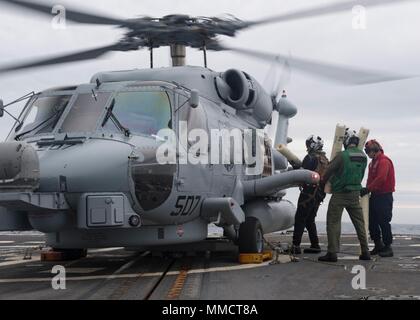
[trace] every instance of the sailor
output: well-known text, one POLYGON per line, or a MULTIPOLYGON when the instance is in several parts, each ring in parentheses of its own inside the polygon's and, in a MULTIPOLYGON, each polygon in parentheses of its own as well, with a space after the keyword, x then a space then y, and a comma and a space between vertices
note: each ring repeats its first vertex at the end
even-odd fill
POLYGON ((362 209, 360 204, 359 197, 362 186, 361 184, 367 164, 367 157, 363 152, 357 148, 359 142, 359 138, 353 130, 346 129, 343 143, 345 150, 339 153, 329 165, 323 177, 324 182, 330 181, 332 188, 332 195, 329 204, 327 215, 327 225, 328 251, 326 255, 318 258, 319 261, 333 262, 337 262, 337 254, 340 248, 341 220, 344 207, 349 214, 356 231, 361 248, 360 260, 370 260, 370 256, 362 209))
POLYGON ((393 164, 390 158, 385 155, 382 147, 377 140, 370 140, 365 145, 365 152, 372 161, 369 165, 369 170, 367 183, 367 187, 361 190, 361 197, 371 192, 369 206, 369 230, 371 239, 375 242, 375 246, 371 253, 373 256, 378 254, 382 257, 393 257, 393 251, 391 246, 393 238, 391 226, 393 203, 393 193, 395 190, 395 173, 393 164))
MULTIPOLYGON (((302 236, 306 226, 311 244, 310 248, 305 248, 304 253, 320 253, 321 249, 319 243, 315 221, 318 209, 325 197, 324 187, 323 183, 318 185, 305 185, 301 188, 301 192, 298 201, 298 205, 295 217, 294 231, 293 236, 293 245, 291 251, 294 254, 301 254, 301 249, 300 247, 302 236)), ((328 165, 328 160, 323 149, 324 142, 321 137, 312 135, 307 138, 306 142, 307 154, 303 160, 302 165, 303 168, 317 172, 322 177, 328 165)))

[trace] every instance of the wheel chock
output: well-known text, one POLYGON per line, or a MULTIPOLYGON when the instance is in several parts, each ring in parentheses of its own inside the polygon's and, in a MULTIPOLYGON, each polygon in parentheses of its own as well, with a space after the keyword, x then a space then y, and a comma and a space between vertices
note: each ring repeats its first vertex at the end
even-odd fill
POLYGON ((239 263, 244 264, 258 264, 263 262, 266 261, 272 260, 273 256, 273 255, 272 251, 265 251, 262 253, 245 253, 239 254, 239 263))
POLYGON ((61 249, 63 250, 55 249, 46 249, 41 251, 41 261, 63 261, 76 260, 87 256, 87 250, 83 249, 61 249))

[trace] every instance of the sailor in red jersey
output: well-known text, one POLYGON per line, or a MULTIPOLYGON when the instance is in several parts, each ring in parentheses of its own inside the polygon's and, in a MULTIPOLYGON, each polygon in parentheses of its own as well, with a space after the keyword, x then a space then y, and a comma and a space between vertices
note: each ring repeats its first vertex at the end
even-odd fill
POLYGON ((393 203, 393 193, 395 190, 395 173, 393 164, 390 158, 385 155, 382 146, 375 140, 369 140, 365 146, 365 152, 372 160, 369 166, 369 171, 367 183, 367 187, 361 190, 361 197, 371 192, 369 210, 369 229, 370 235, 375 244, 375 248, 371 252, 372 256, 378 254, 382 257, 392 257, 393 253, 391 245, 393 238, 391 226, 393 203))

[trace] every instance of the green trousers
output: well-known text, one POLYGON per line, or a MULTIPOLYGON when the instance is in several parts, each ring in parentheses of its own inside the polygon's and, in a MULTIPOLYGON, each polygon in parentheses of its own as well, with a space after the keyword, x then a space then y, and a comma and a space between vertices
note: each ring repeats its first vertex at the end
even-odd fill
POLYGON ((359 191, 352 191, 354 192, 340 193, 333 193, 329 203, 327 215, 327 225, 328 247, 328 252, 335 253, 340 251, 341 221, 344 207, 346 209, 356 230, 357 236, 360 243, 362 253, 368 251, 368 245, 367 236, 365 230, 365 226, 362 209, 359 200, 359 191))

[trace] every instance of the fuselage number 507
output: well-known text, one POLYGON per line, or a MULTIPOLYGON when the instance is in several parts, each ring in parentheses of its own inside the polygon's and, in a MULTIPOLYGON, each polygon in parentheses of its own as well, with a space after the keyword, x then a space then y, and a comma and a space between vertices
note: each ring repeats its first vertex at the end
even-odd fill
POLYGON ((201 196, 178 196, 175 206, 175 210, 170 213, 171 216, 184 216, 191 215, 197 207, 199 205, 201 198, 201 196))

